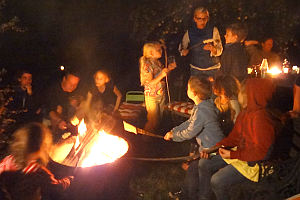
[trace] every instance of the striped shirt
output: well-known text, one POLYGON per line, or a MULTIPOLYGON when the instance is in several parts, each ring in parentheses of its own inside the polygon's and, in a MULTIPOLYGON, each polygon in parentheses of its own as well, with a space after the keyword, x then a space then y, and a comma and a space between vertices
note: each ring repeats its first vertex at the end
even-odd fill
POLYGON ((36 161, 38 160, 32 160, 27 166, 22 169, 16 164, 15 159, 12 155, 10 155, 6 157, 0 162, 0 175, 4 172, 14 172, 20 171, 26 175, 36 174, 37 173, 41 174, 44 180, 41 182, 48 183, 55 185, 59 185, 63 188, 61 189, 66 189, 70 184, 70 180, 68 176, 62 179, 56 179, 52 173, 45 167, 41 165, 36 161))

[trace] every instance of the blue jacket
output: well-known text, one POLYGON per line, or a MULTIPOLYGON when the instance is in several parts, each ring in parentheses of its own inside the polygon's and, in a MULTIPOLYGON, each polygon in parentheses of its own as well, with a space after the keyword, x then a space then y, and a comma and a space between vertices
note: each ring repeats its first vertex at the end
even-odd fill
POLYGON ((219 112, 215 105, 214 106, 213 100, 209 99, 210 100, 204 100, 199 104, 194 106, 192 113, 189 119, 171 130, 173 134, 173 140, 177 142, 181 142, 182 141, 191 139, 195 137, 197 141, 200 146, 200 150, 204 148, 209 148, 213 146, 224 138, 218 119, 218 114, 219 112))

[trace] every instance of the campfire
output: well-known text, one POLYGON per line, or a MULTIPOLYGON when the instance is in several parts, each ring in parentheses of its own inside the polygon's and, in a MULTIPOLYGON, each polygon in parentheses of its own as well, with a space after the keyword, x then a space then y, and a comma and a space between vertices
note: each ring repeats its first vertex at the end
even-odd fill
MULTIPOLYGON (((120 158, 127 152, 129 147, 127 142, 123 138, 113 135, 107 133, 103 130, 97 130, 91 127, 87 127, 86 123, 82 119, 78 126, 78 135, 69 137, 58 144, 54 148, 50 156, 56 162, 60 163, 64 165, 75 167, 90 167, 98 165, 102 165, 107 163, 111 163, 120 158)), ((76 126, 80 120, 76 119, 71 122, 76 126)))

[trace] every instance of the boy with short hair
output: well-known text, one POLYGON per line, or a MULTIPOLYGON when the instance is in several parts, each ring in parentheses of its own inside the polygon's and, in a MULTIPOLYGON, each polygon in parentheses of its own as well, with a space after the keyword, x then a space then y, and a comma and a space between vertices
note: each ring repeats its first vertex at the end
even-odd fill
MULTIPOLYGON (((164 138, 166 140, 172 140, 177 142, 181 142, 185 140, 189 140, 195 137, 199 145, 199 149, 200 153, 203 149, 209 148, 213 146, 224 138, 218 119, 218 114, 219 112, 214 103, 212 99, 210 99, 211 95, 211 85, 208 79, 204 77, 196 77, 192 76, 188 82, 188 87, 187 94, 190 99, 194 101, 195 105, 193 109, 192 113, 189 119, 178 126, 174 127, 171 131, 166 134, 164 138)), ((198 164, 199 160, 195 160, 189 166, 185 180, 185 185, 184 192, 186 196, 190 199, 197 199, 197 194, 199 186, 198 173, 198 164)))
POLYGON ((246 51, 245 47, 243 43, 246 38, 248 33, 247 28, 245 25, 238 23, 237 23, 229 25, 226 29, 226 33, 224 37, 225 37, 226 43, 223 53, 221 57, 221 70, 223 73, 235 76, 239 81, 241 81, 245 79, 247 75, 247 68, 249 60, 249 57, 246 51))

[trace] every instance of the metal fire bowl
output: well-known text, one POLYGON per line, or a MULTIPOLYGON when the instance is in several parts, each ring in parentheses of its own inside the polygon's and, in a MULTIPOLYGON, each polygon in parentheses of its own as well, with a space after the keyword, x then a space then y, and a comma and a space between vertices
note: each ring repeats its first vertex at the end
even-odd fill
MULTIPOLYGON (((73 199, 77 200, 110 199, 122 200, 126 199, 129 195, 129 184, 130 176, 132 165, 130 160, 126 159, 128 152, 118 159, 112 163, 108 163, 101 165, 91 166, 93 167, 68 166, 61 163, 68 154, 73 146, 72 139, 68 139, 58 143, 55 147, 56 151, 54 151, 50 154, 51 159, 48 165, 49 170, 52 171, 56 178, 62 178, 68 176, 74 176, 74 179, 70 186, 67 190, 63 192, 59 191, 54 191, 50 190, 46 192, 46 196, 51 197, 48 199, 55 199, 66 200, 73 199)), ((129 148, 130 151, 130 144, 128 142, 129 148)))

